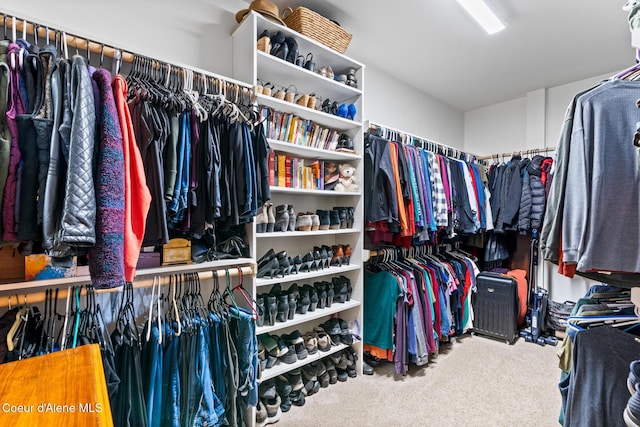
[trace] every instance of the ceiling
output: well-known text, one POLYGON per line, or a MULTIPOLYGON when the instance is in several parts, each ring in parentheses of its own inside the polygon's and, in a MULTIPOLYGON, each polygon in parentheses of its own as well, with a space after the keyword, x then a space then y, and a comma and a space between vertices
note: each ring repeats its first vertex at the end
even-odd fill
POLYGON ((280 8, 304 6, 340 23, 354 37, 345 55, 381 70, 462 112, 523 96, 529 91, 551 87, 626 68, 633 63, 634 53, 631 46, 627 13, 622 10, 625 0, 537 0, 523 1, 491 0, 493 4, 507 23, 507 29, 489 37, 454 0, 406 0, 394 2, 363 0, 273 0, 280 8))

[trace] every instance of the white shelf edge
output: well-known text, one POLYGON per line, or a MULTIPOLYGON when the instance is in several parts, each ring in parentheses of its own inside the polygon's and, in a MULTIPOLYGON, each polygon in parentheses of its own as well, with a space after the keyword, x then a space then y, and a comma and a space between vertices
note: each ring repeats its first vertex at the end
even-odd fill
POLYGON ((287 275, 283 277, 279 277, 271 279, 264 279, 260 278, 256 279, 256 286, 258 287, 281 283, 287 283, 299 281, 304 281, 310 279, 338 274, 345 272, 358 270, 362 268, 359 264, 353 262, 348 265, 345 265, 341 267, 337 267, 333 266, 327 269, 323 269, 307 273, 308 272, 287 275))
POLYGON ((343 192, 327 190, 322 190, 302 189, 285 187, 271 186, 270 188, 270 192, 275 193, 305 194, 311 195, 332 196, 361 196, 361 193, 347 192, 343 192))
POLYGON ((272 61, 279 66, 293 68, 297 72, 302 72, 315 79, 322 79, 322 84, 336 85, 339 90, 345 90, 345 95, 348 96, 354 97, 362 95, 362 90, 328 78, 299 66, 283 60, 275 56, 256 49, 258 56, 261 56, 267 60, 272 61))
POLYGON ((306 358, 298 361, 292 364, 279 363, 270 368, 263 371, 259 382, 266 381, 288 372, 294 369, 299 368, 313 362, 335 353, 360 342, 355 339, 351 345, 340 344, 332 347, 329 351, 325 352, 318 350, 315 355, 310 355, 306 358))
POLYGON ((294 237, 306 237, 323 236, 330 235, 351 234, 361 233, 361 229, 351 228, 345 228, 347 229, 331 230, 303 231, 283 232, 274 232, 256 233, 256 238, 271 238, 294 237))
POLYGON ((345 301, 345 303, 339 303, 333 302, 330 308, 321 309, 317 309, 313 312, 307 312, 307 314, 296 314, 293 319, 282 323, 277 321, 274 326, 268 326, 256 327, 256 335, 260 335, 264 333, 268 333, 293 326, 305 323, 330 315, 338 313, 361 306, 360 301, 352 299, 349 301, 345 301))
MULTIPOLYGON (((248 265, 256 263, 252 258, 239 258, 237 259, 224 260, 199 263, 185 264, 165 266, 143 269, 137 269, 134 281, 134 289, 135 287, 135 280, 144 277, 156 275, 164 275, 176 273, 184 273, 217 269, 242 265, 248 265)), ((82 275, 80 276, 40 280, 34 280, 18 282, 0 283, 0 292, 8 292, 16 290, 21 290, 44 288, 50 287, 79 285, 91 283, 91 275, 82 275)), ((99 293, 103 290, 95 290, 99 293)))
POLYGON ((297 104, 262 94, 257 94, 257 100, 259 105, 263 105, 272 106, 277 109, 290 110, 292 114, 308 115, 318 117, 315 119, 310 119, 320 124, 324 124, 329 127, 334 127, 340 129, 346 129, 361 127, 362 123, 358 121, 352 120, 331 114, 301 106, 297 104))
POLYGON ((324 160, 338 160, 342 159, 347 160, 361 160, 362 156, 356 154, 323 149, 301 145, 290 142, 277 140, 269 138, 267 140, 272 150, 285 152, 294 154, 305 155, 305 154, 317 156, 324 160))

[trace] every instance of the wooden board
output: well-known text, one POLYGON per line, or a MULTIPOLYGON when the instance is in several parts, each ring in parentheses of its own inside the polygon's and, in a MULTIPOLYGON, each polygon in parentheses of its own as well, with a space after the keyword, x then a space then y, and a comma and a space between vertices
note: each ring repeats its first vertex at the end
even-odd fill
POLYGON ((35 426, 63 426, 67 427, 94 426, 113 426, 102 362, 98 345, 94 344, 0 365, 0 426, 30 427, 35 426))

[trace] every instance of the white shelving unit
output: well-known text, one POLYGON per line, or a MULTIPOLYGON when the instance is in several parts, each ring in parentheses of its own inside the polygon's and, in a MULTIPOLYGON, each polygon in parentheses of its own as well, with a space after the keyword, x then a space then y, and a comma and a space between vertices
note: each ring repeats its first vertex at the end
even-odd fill
MULTIPOLYGON (((252 11, 232 33, 233 55, 233 78, 254 84, 269 82, 275 85, 276 89, 294 87, 297 94, 314 94, 320 104, 327 99, 338 103, 355 104, 357 112, 353 120, 340 117, 261 94, 257 95, 257 105, 281 112, 291 114, 337 132, 346 134, 353 140, 355 153, 342 152, 306 147, 295 141, 268 140, 271 150, 299 158, 351 164, 357 168, 356 181, 362 186, 363 170, 363 127, 364 65, 284 26, 272 22, 252 11), (272 35, 279 31, 297 41, 300 55, 312 54, 316 70, 329 65, 337 76, 354 68, 358 88, 327 78, 257 49, 257 38, 266 30, 272 35)), ((270 186, 274 213, 278 205, 293 205, 295 212, 314 212, 319 209, 330 210, 336 207, 354 207, 354 227, 346 229, 309 232, 296 232, 254 233, 255 258, 259 260, 268 250, 286 251, 288 256, 303 256, 318 247, 349 244, 352 249, 351 264, 273 278, 254 278, 251 290, 254 296, 268 293, 273 285, 280 284, 284 291, 295 282, 300 286, 320 280, 330 281, 333 276, 348 276, 352 286, 351 300, 344 303, 334 302, 330 308, 317 309, 304 315, 296 314, 292 320, 270 326, 257 327, 257 334, 267 333, 281 335, 297 329, 303 334, 333 315, 362 326, 363 266, 363 213, 364 205, 362 193, 299 189, 270 186)), ((325 353, 321 352, 290 365, 280 363, 262 374, 262 380, 272 378, 344 348, 342 344, 325 353)), ((362 346, 358 340, 352 345, 359 355, 358 360, 362 361, 362 346)), ((358 361, 358 368, 361 373, 361 365, 358 361)))

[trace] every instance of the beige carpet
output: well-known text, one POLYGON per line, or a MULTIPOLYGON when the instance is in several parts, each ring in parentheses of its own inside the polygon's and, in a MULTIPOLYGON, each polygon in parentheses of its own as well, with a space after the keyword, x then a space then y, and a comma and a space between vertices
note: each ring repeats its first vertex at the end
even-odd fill
POLYGON ((556 347, 542 347, 520 339, 513 345, 477 336, 465 336, 450 346, 426 367, 418 368, 412 365, 407 377, 395 377, 392 365, 387 363, 372 376, 362 376, 332 385, 307 399, 304 407, 294 407, 283 416, 276 426, 457 426, 556 426, 561 401, 557 386, 560 374, 555 353, 556 347))

